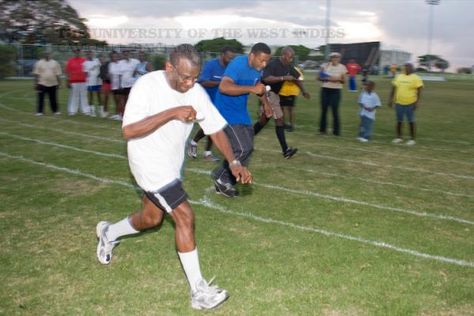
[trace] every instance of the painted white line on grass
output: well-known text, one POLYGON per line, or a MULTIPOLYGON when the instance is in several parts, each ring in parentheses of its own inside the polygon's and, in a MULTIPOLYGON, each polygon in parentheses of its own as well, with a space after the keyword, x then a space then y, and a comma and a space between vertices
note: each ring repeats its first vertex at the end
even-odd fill
POLYGON ((422 187, 417 187, 398 183, 385 181, 379 181, 360 177, 350 176, 340 174, 336 173, 331 173, 319 171, 312 169, 292 167, 290 165, 289 169, 297 170, 323 175, 334 177, 338 177, 348 179, 352 179, 374 184, 387 185, 405 188, 416 191, 419 190, 439 194, 443 194, 455 196, 474 198, 474 195, 465 194, 440 190, 433 189, 422 187))
MULTIPOLYGON (((288 227, 299 230, 321 234, 330 237, 334 237, 358 242, 403 253, 422 258, 456 265, 466 267, 474 267, 474 262, 458 259, 422 253, 417 251, 392 245, 381 241, 369 240, 354 236, 339 233, 312 227, 299 225, 274 219, 257 216, 251 213, 236 212, 210 202, 208 198, 205 197, 199 201, 190 200, 191 203, 201 205, 223 213, 251 219, 260 222, 288 227)), ((102 183, 119 185, 136 190, 140 190, 140 188, 127 182, 98 177, 94 175, 71 169, 29 159, 22 156, 12 155, 0 151, 0 156, 36 165, 50 169, 91 179, 102 183)))
MULTIPOLYGON (((41 117, 37 117, 37 119, 47 119, 62 123, 68 123, 96 128, 99 129, 105 129, 111 131, 120 131, 121 129, 121 124, 118 128, 113 128, 109 126, 105 126, 98 124, 83 122, 76 121, 72 119, 67 119, 60 116, 39 116, 41 117)), ((10 107, 0 103, 0 107, 11 111, 17 112, 23 115, 34 117, 33 113, 28 112, 10 107)), ((79 115, 83 115, 83 114, 76 114, 79 115)), ((86 116, 84 115, 85 118, 86 116)))
MULTIPOLYGON (((425 160, 453 164, 460 164, 464 165, 473 166, 474 162, 453 160, 434 158, 417 156, 415 155, 404 155, 373 149, 368 149, 371 147, 364 148, 344 145, 344 146, 328 144, 326 143, 310 141, 304 141, 307 139, 299 139, 299 143, 303 143, 310 144, 313 146, 323 147, 327 147, 345 150, 351 150, 379 154, 398 157, 409 159, 425 160)), ((360 146, 366 147, 365 144, 360 144, 360 146)))
MULTIPOLYGON (((424 217, 431 218, 439 220, 444 220, 457 222, 465 224, 474 225, 474 221, 467 220, 462 218, 447 215, 439 214, 434 214, 423 211, 418 211, 399 208, 356 200, 343 197, 339 197, 306 190, 300 190, 292 189, 280 186, 267 184, 263 183, 255 182, 252 184, 259 186, 272 190, 276 190, 294 194, 310 196, 333 201, 353 204, 366 206, 378 209, 385 210, 402 213, 413 215, 420 217, 424 217)), ((185 169, 194 173, 211 175, 209 171, 200 169, 192 168, 185 169)))
POLYGON ((305 153, 311 156, 325 159, 336 160, 353 163, 366 165, 370 166, 387 168, 391 168, 409 171, 425 173, 436 175, 447 176, 464 179, 474 180, 474 176, 470 175, 464 175, 449 173, 441 172, 437 172, 419 168, 407 167, 398 166, 390 165, 383 165, 370 161, 356 160, 350 159, 331 156, 326 155, 316 154, 308 151, 305 153))
MULTIPOLYGON (((307 195, 339 202, 349 203, 368 206, 380 209, 409 214, 417 216, 458 222, 466 224, 474 224, 474 222, 460 218, 439 214, 433 214, 422 211, 416 211, 375 204, 341 197, 332 196, 310 191, 296 190, 272 185, 256 183, 255 184, 271 189, 283 191, 290 193, 307 195)), ((94 154, 100 156, 111 157, 121 159, 127 159, 127 157, 123 155, 112 154, 89 150, 80 149, 72 146, 64 145, 52 142, 45 142, 40 140, 18 136, 2 132, 0 132, 0 135, 4 135, 18 139, 36 142, 40 144, 52 146, 80 152, 84 152, 94 154)), ((196 173, 210 174, 210 171, 201 169, 187 168, 187 170, 196 173)))
MULTIPOLYGON (((311 169, 305 169, 289 167, 292 169, 330 176, 336 177, 340 177, 349 179, 353 179, 369 183, 373 183, 383 185, 398 186, 396 187, 407 188, 413 190, 418 190, 435 193, 455 196, 466 197, 472 198, 474 195, 465 194, 440 190, 411 186, 398 183, 384 181, 380 181, 362 178, 363 177, 356 177, 343 175, 336 173, 330 173, 318 171, 311 169)), ((38 129, 45 129, 54 131, 60 133, 83 137, 124 144, 126 142, 123 140, 118 140, 111 138, 97 136, 89 134, 73 132, 65 131, 63 130, 44 127, 19 122, 0 118, 0 120, 5 122, 12 123, 29 128, 38 129)))
MULTIPOLYGON (((438 146, 432 146, 434 147, 419 145, 421 144, 418 144, 414 147, 418 148, 433 151, 453 152, 457 153, 472 154, 473 152, 474 151, 470 151, 455 149, 445 148, 441 148, 438 146)), ((369 141, 374 144, 377 144, 387 146, 396 146, 401 147, 405 145, 401 144, 392 144, 391 141, 386 142, 382 141, 373 140, 369 141)), ((322 138, 327 137, 332 137, 330 136, 321 136, 316 134, 316 132, 314 133, 299 132, 295 132, 295 134, 308 136, 309 137, 314 137, 314 138, 318 137, 322 138)), ((342 139, 344 141, 348 141, 351 143, 355 142, 355 136, 353 137, 338 136, 338 138, 342 139)))
POLYGON ((250 212, 237 212, 211 202, 206 196, 195 204, 200 204, 225 214, 246 218, 259 222, 270 224, 274 224, 299 230, 320 234, 329 237, 334 237, 357 242, 381 248, 389 249, 398 252, 422 258, 456 265, 466 267, 474 267, 474 262, 465 260, 452 258, 424 253, 414 250, 400 247, 381 241, 364 239, 359 237, 326 230, 314 227, 299 225, 293 223, 255 215, 250 212))
POLYGON ((67 131, 62 129, 57 129, 49 127, 43 127, 32 124, 24 123, 17 121, 16 121, 0 118, 0 121, 11 123, 25 127, 35 129, 44 129, 61 133, 69 135, 79 136, 82 138, 88 138, 106 141, 125 144, 125 140, 120 140, 104 137, 89 134, 76 132, 67 131))
POLYGON ((28 141, 37 143, 45 145, 48 145, 61 148, 72 150, 80 152, 89 153, 100 156, 116 158, 123 159, 128 159, 123 155, 113 154, 101 152, 90 150, 83 149, 67 145, 65 145, 53 142, 49 142, 31 138, 25 137, 4 132, 0 132, 0 135, 4 135, 13 138, 28 141))

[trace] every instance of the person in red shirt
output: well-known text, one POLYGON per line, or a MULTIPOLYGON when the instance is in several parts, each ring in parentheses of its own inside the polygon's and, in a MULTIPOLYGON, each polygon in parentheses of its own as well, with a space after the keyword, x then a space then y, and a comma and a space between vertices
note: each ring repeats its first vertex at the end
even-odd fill
POLYGON ((69 59, 66 65, 65 72, 68 78, 68 87, 70 88, 68 104, 68 114, 73 115, 77 114, 79 105, 82 113, 87 115, 90 111, 87 98, 86 74, 84 71, 83 66, 85 59, 81 55, 81 50, 77 48, 73 50, 75 56, 69 59))
POLYGON ((346 66, 348 72, 349 78, 349 91, 352 92, 357 92, 356 79, 356 75, 361 71, 361 67, 356 63, 354 59, 350 59, 348 64, 346 66))

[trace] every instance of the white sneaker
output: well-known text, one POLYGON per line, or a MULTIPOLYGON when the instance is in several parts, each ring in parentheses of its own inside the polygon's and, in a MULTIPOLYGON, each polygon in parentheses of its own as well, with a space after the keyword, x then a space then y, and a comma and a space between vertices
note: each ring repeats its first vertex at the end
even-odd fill
POLYGON ((205 161, 214 162, 216 162, 220 160, 219 158, 215 156, 211 153, 206 154, 205 152, 203 159, 204 158, 205 161))
POLYGON ((36 114, 35 112, 35 116, 41 116, 45 115, 41 112, 37 112, 36 114))
POLYGON ((96 229, 96 234, 98 239, 97 252, 97 257, 100 263, 104 264, 110 264, 112 257, 112 251, 115 246, 120 242, 118 241, 109 241, 106 236, 106 231, 107 233, 110 223, 105 221, 102 221, 97 224, 96 229))
POLYGON ((191 302, 192 308, 199 310, 206 309, 212 309, 217 307, 225 301, 229 296, 226 290, 221 289, 214 285, 210 285, 213 280, 207 282, 202 278, 196 285, 196 290, 192 293, 191 302))
POLYGON ((412 139, 408 141, 407 140, 406 145, 411 146, 415 145, 416 143, 416 141, 412 139))
POLYGON ((187 153, 190 158, 196 159, 197 157, 197 144, 193 144, 191 141, 188 145, 188 148, 187 153))
POLYGON ((370 141, 368 139, 361 137, 356 138, 361 142, 363 142, 364 143, 370 141))
POLYGON ((396 138, 392 140, 393 145, 394 144, 398 144, 403 142, 403 139, 401 138, 396 138))

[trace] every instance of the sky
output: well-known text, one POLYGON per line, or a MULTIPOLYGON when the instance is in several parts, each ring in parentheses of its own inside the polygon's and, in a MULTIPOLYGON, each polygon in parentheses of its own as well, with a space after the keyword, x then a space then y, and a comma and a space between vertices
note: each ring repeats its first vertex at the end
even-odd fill
MULTIPOLYGON (((301 44, 311 48, 316 48, 326 43, 326 29, 327 1, 271 0, 237 0, 233 1, 205 0, 113 0, 67 0, 78 12, 81 17, 86 18, 93 37, 114 44, 147 43, 171 45, 182 43, 195 43, 201 40, 219 37, 234 38, 247 45, 258 42, 264 42, 270 45, 301 44)), ((330 21, 329 43, 350 43, 368 41, 382 41, 382 49, 395 49, 410 52, 414 62, 417 56, 429 53, 429 26, 433 25, 432 32, 431 53, 439 55, 451 63, 450 71, 460 67, 470 67, 474 65, 474 42, 472 38, 474 11, 474 0, 440 0, 439 5, 431 6, 424 0, 331 0, 329 9, 330 21), (434 15, 430 25, 430 9, 434 15)))

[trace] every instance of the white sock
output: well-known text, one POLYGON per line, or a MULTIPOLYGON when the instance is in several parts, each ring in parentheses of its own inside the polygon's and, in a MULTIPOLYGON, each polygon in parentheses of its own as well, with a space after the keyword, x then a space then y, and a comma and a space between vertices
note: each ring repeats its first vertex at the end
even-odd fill
POLYGON ((198 143, 193 140, 191 140, 190 143, 191 144, 195 146, 198 145, 196 144, 198 143))
POLYGON ((128 217, 114 224, 110 225, 106 234, 107 239, 110 241, 114 241, 118 239, 118 238, 122 236, 134 234, 139 233, 139 231, 135 230, 131 225, 128 217))
POLYGON ((178 252, 178 255, 180 259, 182 266, 184 270, 189 284, 192 292, 194 293, 197 282, 202 279, 201 271, 200 268, 197 247, 195 249, 189 252, 184 253, 178 252))
POLYGON ((210 151, 205 151, 204 153, 204 157, 206 157, 212 155, 212 152, 210 151))

